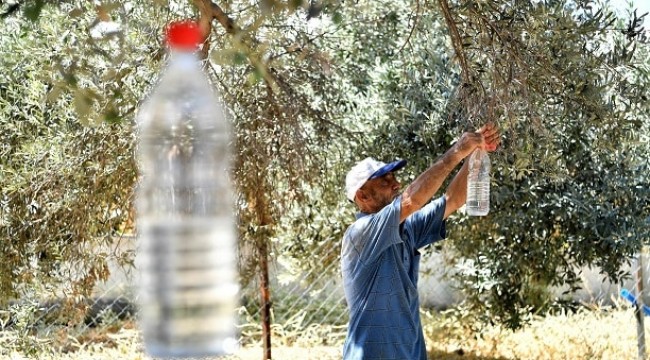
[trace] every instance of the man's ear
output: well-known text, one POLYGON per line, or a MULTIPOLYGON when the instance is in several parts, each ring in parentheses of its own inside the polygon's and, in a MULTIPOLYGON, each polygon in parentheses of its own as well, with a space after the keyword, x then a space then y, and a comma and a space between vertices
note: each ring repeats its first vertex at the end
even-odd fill
POLYGON ((355 202, 357 205, 360 211, 365 212, 371 212, 372 206, 373 206, 373 202, 372 197, 370 192, 366 190, 358 189, 356 195, 355 202))
POLYGON ((361 189, 358 189, 356 193, 356 197, 359 201, 364 203, 368 201, 369 197, 369 194, 365 191, 361 189))

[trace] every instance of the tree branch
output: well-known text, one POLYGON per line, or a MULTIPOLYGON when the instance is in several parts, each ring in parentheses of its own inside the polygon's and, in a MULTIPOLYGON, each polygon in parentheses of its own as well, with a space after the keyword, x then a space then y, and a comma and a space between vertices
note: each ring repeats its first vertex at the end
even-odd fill
POLYGON ((469 69, 463 48, 463 43, 450 10, 447 0, 437 0, 440 6, 447 25, 449 29, 452 42, 457 58, 458 57, 461 69, 461 75, 464 82, 469 84, 470 80, 470 73, 469 69))
MULTIPOLYGON (((206 40, 204 44, 204 52, 203 56, 207 57, 209 46, 207 40, 212 29, 211 24, 211 20, 217 20, 229 35, 234 35, 238 34, 242 31, 236 24, 234 20, 227 15, 219 5, 210 0, 193 0, 200 12, 199 25, 204 34, 206 40)), ((254 52, 250 51, 245 54, 253 66, 260 71, 265 82, 275 90, 277 87, 278 82, 261 59, 254 55, 254 52)), ((257 46, 258 40, 253 38, 248 40, 257 46)), ((250 44, 245 45, 250 48, 250 44)))
POLYGON ((210 0, 194 0, 194 4, 199 10, 201 14, 201 20, 206 18, 210 20, 216 20, 220 23, 227 33, 233 35, 237 33, 240 29, 235 25, 235 21, 227 15, 219 5, 210 0))
POLYGON ((416 11, 413 25, 407 38, 400 48, 397 52, 398 55, 406 46, 409 42, 416 28, 418 23, 418 19, 420 15, 420 0, 416 0, 416 11))

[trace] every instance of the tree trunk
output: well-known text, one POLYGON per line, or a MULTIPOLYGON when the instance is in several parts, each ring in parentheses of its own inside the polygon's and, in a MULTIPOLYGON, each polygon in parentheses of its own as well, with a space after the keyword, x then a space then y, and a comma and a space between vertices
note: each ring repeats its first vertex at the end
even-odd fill
POLYGON ((262 328, 263 352, 263 360, 268 360, 272 359, 271 354, 271 321, 270 317, 271 309, 270 291, 269 282, 268 253, 268 246, 266 240, 268 239, 261 239, 258 249, 259 253, 260 286, 261 302, 262 328))

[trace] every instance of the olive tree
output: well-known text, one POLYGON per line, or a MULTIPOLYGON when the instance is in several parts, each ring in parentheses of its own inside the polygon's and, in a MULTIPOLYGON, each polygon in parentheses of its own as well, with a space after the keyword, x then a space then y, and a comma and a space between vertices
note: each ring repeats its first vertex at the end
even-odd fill
POLYGON ((607 9, 589 1, 475 3, 442 1, 417 5, 410 11, 391 12, 392 3, 376 7, 375 18, 360 5, 352 23, 361 22, 368 27, 350 26, 350 33, 368 47, 347 62, 349 73, 362 75, 351 80, 351 93, 360 94, 361 101, 351 97, 353 106, 368 110, 369 116, 362 117, 368 129, 366 146, 359 150, 359 158, 364 152, 388 159, 401 157, 413 160, 405 181, 422 171, 464 131, 473 130, 490 121, 500 125, 504 139, 501 149, 493 155, 492 210, 487 218, 472 218, 460 214, 452 218, 448 228, 451 239, 443 245, 455 253, 451 266, 462 286, 470 313, 517 329, 531 311, 543 311, 564 299, 553 299, 548 292, 551 286, 567 286, 574 290, 579 284, 579 266, 598 266, 605 277, 616 282, 630 275, 621 269, 648 239, 648 165, 647 44, 640 18, 633 15, 625 22, 607 9))
POLYGON ((138 176, 132 159, 134 114, 165 63, 160 30, 172 19, 197 18, 207 38, 203 50, 207 71, 232 114, 235 155, 233 178, 237 189, 242 281, 259 272, 266 314, 270 305, 266 268, 271 250, 296 259, 295 266, 307 268, 336 258, 319 259, 313 252, 324 244, 335 250, 353 210, 342 195, 344 172, 353 161, 367 155, 383 158, 400 157, 411 159, 406 182, 455 141, 462 130, 471 130, 490 120, 503 129, 503 148, 493 155, 492 215, 483 219, 454 216, 449 225, 451 240, 444 244, 457 254, 454 263, 473 313, 517 327, 524 313, 549 305, 542 293, 550 285, 577 284, 576 265, 598 265, 613 280, 625 276, 619 270, 648 235, 641 221, 648 217, 648 169, 647 44, 638 17, 623 22, 592 1, 506 1, 498 4, 460 1, 391 1, 325 2, 263 1, 259 3, 196 0, 110 3, 22 1, 2 5, 2 66, 13 71, 0 74, 3 134, 1 226, 3 265, 2 294, 20 291, 28 283, 64 282, 67 275, 57 268, 74 260, 86 290, 106 274, 102 255, 94 251, 98 238, 108 242, 129 223, 131 192, 138 176))

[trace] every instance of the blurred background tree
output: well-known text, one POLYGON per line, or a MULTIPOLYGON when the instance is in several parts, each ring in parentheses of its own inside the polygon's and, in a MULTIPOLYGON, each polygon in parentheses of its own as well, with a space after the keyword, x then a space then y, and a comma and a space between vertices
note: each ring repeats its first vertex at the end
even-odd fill
MULTIPOLYGON (((640 13, 618 18, 603 4, 592 1, 504 1, 500 2, 394 1, 291 1, 229 2, 207 1, 100 2, 27 0, 1 4, 0 45, 2 68, 0 75, 0 186, 2 190, 0 221, 0 292, 7 298, 20 296, 36 285, 48 288, 68 287, 72 293, 88 294, 97 280, 107 277, 106 254, 96 250, 130 228, 131 196, 136 177, 134 158, 134 114, 165 63, 160 31, 169 20, 198 18, 209 37, 204 50, 207 71, 229 109, 235 132, 234 179, 237 187, 242 283, 247 284, 273 256, 289 257, 296 268, 312 268, 339 260, 318 256, 336 249, 354 211, 342 194, 344 176, 351 163, 368 155, 387 160, 399 157, 409 159, 411 165, 402 173, 404 185, 449 147, 464 130, 472 130, 490 120, 500 125, 504 136, 503 148, 493 155, 492 210, 487 218, 452 217, 448 226, 450 239, 442 244, 455 255, 449 265, 466 293, 465 306, 481 319, 518 327, 530 311, 542 311, 555 303, 545 291, 551 285, 577 286, 577 266, 600 266, 609 279, 618 280, 627 275, 619 270, 647 239, 648 195, 648 117, 649 51, 640 13)), ((132 254, 123 254, 122 261, 129 264, 132 254)))

